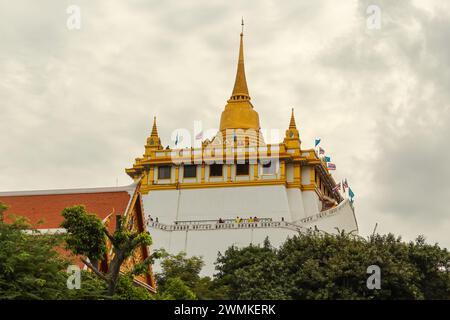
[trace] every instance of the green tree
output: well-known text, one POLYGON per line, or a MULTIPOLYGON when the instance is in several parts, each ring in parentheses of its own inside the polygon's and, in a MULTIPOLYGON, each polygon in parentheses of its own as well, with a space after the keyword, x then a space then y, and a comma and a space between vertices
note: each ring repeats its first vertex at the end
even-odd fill
POLYGON ((218 287, 209 277, 201 277, 200 273, 204 263, 201 257, 194 256, 188 258, 185 252, 181 252, 175 255, 171 255, 165 254, 165 258, 161 263, 162 272, 156 275, 158 286, 158 293, 157 299, 168 299, 171 297, 179 297, 176 299, 185 299, 189 300, 194 299, 206 300, 213 299, 222 299, 226 297, 226 293, 222 287, 218 287), (180 293, 175 293, 177 289, 180 293))
MULTIPOLYGON (((37 234, 24 233, 24 229, 28 229, 31 233, 30 225, 23 219, 19 218, 9 225, 0 220, 0 299, 61 299, 67 297, 67 289, 66 284, 67 276, 64 272, 69 264, 68 260, 62 257, 55 251, 55 247, 61 244, 61 238, 57 236, 45 236, 37 234)), ((5 208, 5 206, 0 204, 0 207, 5 208)))
POLYGON ((218 272, 215 282, 227 288, 229 297, 233 299, 402 299, 450 299, 450 255, 447 250, 435 245, 426 244, 422 236, 414 241, 407 243, 391 234, 385 235, 375 235, 365 238, 343 233, 335 235, 314 233, 296 235, 289 239, 277 250, 271 247, 267 242, 262 246, 250 246, 239 249, 231 246, 223 255, 219 255, 216 268, 218 272), (366 283, 368 277, 367 268, 373 264, 381 268, 381 290, 368 290, 366 283))
POLYGON ((342 233, 337 235, 321 234, 305 234, 294 237, 286 241, 279 251, 279 258, 284 264, 285 285, 288 295, 295 299, 432 299, 437 297, 446 299, 450 298, 450 273, 439 271, 439 266, 444 265, 450 261, 450 256, 446 249, 442 249, 437 246, 425 245, 423 238, 418 238, 415 242, 406 243, 392 234, 371 236, 367 239, 342 233), (369 290, 366 284, 367 276, 367 268, 371 265, 378 265, 381 270, 381 290, 369 290), (440 288, 432 294, 430 288, 440 288))
POLYGON ((160 288, 158 293, 155 299, 162 300, 197 300, 195 293, 189 288, 183 280, 178 277, 173 277, 175 278, 170 278, 165 281, 164 287, 160 288))
POLYGON ((161 263, 162 272, 157 274, 156 277, 158 283, 158 287, 164 287, 167 281, 170 279, 178 278, 184 282, 188 287, 193 288, 200 279, 200 272, 204 264, 203 260, 199 257, 195 256, 188 258, 185 252, 181 252, 175 255, 171 255, 165 254, 165 257, 161 263))
MULTIPOLYGON (((61 255, 59 250, 64 244, 64 237, 60 235, 42 235, 28 223, 25 218, 11 216, 12 223, 8 224, 0 220, 0 299, 81 299, 85 300, 100 299, 150 299, 151 297, 148 291, 143 288, 133 285, 131 275, 121 276, 114 296, 108 296, 107 284, 91 272, 81 271, 81 288, 69 290, 67 286, 68 275, 66 271, 68 266, 73 263, 66 255, 61 255)), ((0 219, 3 214, 7 207, 0 202, 0 219)))
POLYGON ((152 299, 152 294, 145 289, 134 284, 133 279, 130 275, 123 275, 119 277, 115 294, 112 296, 108 295, 108 288, 106 282, 97 276, 93 272, 85 271, 81 271, 81 284, 80 289, 67 290, 67 295, 65 299, 80 300, 148 300, 152 299))
POLYGON ((283 266, 280 260, 278 259, 276 250, 272 247, 267 237, 262 246, 251 245, 240 249, 233 246, 226 250, 223 255, 219 253, 216 265, 217 272, 215 281, 216 287, 225 289, 227 293, 227 297, 232 300, 245 299, 286 299, 289 297, 284 293, 282 278, 283 266))
POLYGON ((3 222, 4 218, 4 213, 8 208, 9 207, 4 204, 0 202, 0 223, 3 222))
MULTIPOLYGON (((96 215, 87 213, 85 206, 76 206, 64 209, 62 213, 64 220, 61 226, 67 230, 67 234, 65 238, 68 248, 74 253, 89 259, 81 258, 84 263, 102 280, 107 284, 107 295, 112 298, 115 295, 120 278, 120 269, 123 263, 132 255, 134 250, 142 246, 149 246, 152 242, 150 235, 147 232, 137 233, 128 230, 121 224, 112 235, 96 215), (113 249, 113 257, 109 264, 107 273, 100 271, 98 262, 106 256, 106 241, 107 237, 110 241, 113 249)), ((135 265, 134 268, 127 276, 131 277, 145 272, 149 264, 152 263, 157 254, 156 253, 139 264, 135 265)))

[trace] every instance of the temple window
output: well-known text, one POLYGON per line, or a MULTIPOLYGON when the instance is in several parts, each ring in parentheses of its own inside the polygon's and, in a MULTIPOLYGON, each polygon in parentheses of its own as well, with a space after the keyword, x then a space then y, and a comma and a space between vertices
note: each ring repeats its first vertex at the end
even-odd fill
POLYGON ((210 177, 218 177, 223 176, 223 165, 219 164, 213 164, 209 166, 210 170, 210 177))
POLYGON ((249 164, 247 163, 243 164, 237 164, 236 167, 236 175, 249 175, 249 164))
POLYGON ((272 175, 270 174, 275 174, 276 168, 276 166, 275 162, 271 161, 269 161, 262 164, 262 168, 263 174, 272 175))
POLYGON ((183 171, 183 177, 186 178, 195 178, 197 174, 197 166, 195 165, 185 165, 183 171))
POLYGON ((159 166, 158 169, 158 179, 170 179, 171 177, 171 167, 169 166, 159 166))

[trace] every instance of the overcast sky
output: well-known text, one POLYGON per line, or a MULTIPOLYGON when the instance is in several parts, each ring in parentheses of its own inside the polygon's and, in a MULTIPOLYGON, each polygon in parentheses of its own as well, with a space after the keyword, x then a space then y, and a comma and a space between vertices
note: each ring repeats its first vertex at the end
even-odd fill
POLYGON ((173 144, 169 139, 175 128, 193 129, 193 121, 202 121, 204 128, 218 128, 221 113, 231 93, 235 75, 241 16, 245 17, 245 52, 247 79, 251 96, 263 128, 285 130, 289 124, 290 110, 294 106, 303 148, 312 148, 315 136, 322 137, 322 145, 337 166, 336 179, 347 178, 356 195, 355 204, 361 235, 370 234, 378 221, 380 232, 394 232, 409 240, 422 233, 431 241, 450 246, 450 164, 450 109, 450 4, 446 1, 338 1, 276 0, 228 1, 197 0, 193 1, 122 1, 0 0, 0 191, 106 186, 124 185, 132 182, 123 171, 141 154, 155 114, 163 144, 173 144), (67 29, 67 6, 78 5, 81 10, 81 30, 67 29), (381 10, 381 29, 367 28, 367 6, 375 3, 381 10))

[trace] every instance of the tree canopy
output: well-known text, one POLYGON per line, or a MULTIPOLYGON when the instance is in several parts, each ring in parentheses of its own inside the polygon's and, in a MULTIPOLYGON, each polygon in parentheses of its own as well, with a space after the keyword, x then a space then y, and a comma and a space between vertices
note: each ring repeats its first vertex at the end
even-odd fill
MULTIPOLYGON (((128 273, 117 278, 114 294, 109 294, 107 282, 100 278, 93 272, 81 271, 81 289, 68 289, 67 282, 69 275, 66 271, 68 266, 74 262, 68 255, 62 253, 66 238, 62 235, 41 234, 28 223, 24 218, 12 217, 12 223, 5 223, 2 218, 7 207, 0 202, 0 299, 44 299, 48 300, 69 299, 152 299, 151 294, 145 289, 134 285, 132 274, 128 273)), ((83 210, 76 208, 77 213, 70 216, 74 224, 79 221, 79 228, 74 226, 75 234, 84 235, 86 241, 79 241, 75 238, 68 238, 73 246, 77 246, 74 252, 78 254, 90 252, 98 253, 104 252, 104 239, 100 233, 85 232, 84 226, 89 230, 102 230, 103 226, 90 216, 85 216, 83 210), (73 218, 78 214, 82 214, 82 219, 73 218)), ((140 264, 137 268, 143 268, 140 264)), ((101 257, 100 253, 97 257, 101 257)))
MULTIPOLYGON (((119 223, 114 233, 112 235, 102 222, 96 215, 88 213, 84 206, 75 206, 64 209, 62 213, 64 220, 61 226, 67 230, 67 234, 65 237, 67 248, 77 255, 81 255, 89 259, 81 259, 97 276, 107 284, 109 296, 114 297, 120 277, 120 269, 122 265, 133 253, 138 247, 151 245, 152 240, 148 232, 136 232, 128 230, 123 224, 119 223), (106 251, 106 239, 109 239, 113 250, 113 257, 109 263, 107 272, 102 272, 99 267, 99 260, 105 257, 106 251)), ((146 272, 148 265, 152 263, 155 256, 150 256, 134 267, 126 276, 131 277, 146 272)))
POLYGON ((0 299, 62 299, 67 297, 67 291, 66 282, 67 276, 64 272, 69 264, 69 261, 61 256, 54 248, 61 244, 61 239, 56 236, 44 236, 36 234, 31 234, 23 232, 24 228, 28 230, 29 226, 24 219, 18 219, 10 225, 0 221, 0 299))
POLYGON ((343 233, 336 235, 312 233, 308 234, 300 234, 289 239, 278 249, 272 248, 266 239, 264 246, 250 246, 239 249, 232 246, 218 258, 216 281, 226 287, 230 299, 402 299, 450 299, 450 256, 448 251, 436 245, 426 244, 423 237, 419 237, 414 241, 408 243, 393 235, 374 235, 368 238, 357 237, 343 233), (371 290, 367 287, 366 282, 368 277, 367 268, 373 264, 381 269, 381 289, 371 290))

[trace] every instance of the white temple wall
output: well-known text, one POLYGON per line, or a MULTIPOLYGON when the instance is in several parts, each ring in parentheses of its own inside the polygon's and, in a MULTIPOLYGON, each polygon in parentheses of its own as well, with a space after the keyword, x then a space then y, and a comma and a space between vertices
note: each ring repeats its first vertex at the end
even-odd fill
POLYGON ((340 209, 338 214, 336 214, 321 218, 321 219, 304 224, 305 227, 311 227, 314 229, 315 225, 320 231, 324 231, 330 233, 336 233, 339 231, 353 232, 357 234, 358 230, 357 221, 353 211, 348 202, 347 201, 341 209, 340 209))
POLYGON ((301 180, 303 185, 307 185, 311 183, 310 178, 310 172, 311 168, 308 166, 302 166, 301 169, 301 180))
POLYGON ((150 191, 147 195, 143 195, 144 210, 146 215, 150 215, 154 218, 158 216, 159 222, 171 224, 176 220, 216 220, 220 218, 227 219, 233 219, 239 216, 244 218, 256 216, 262 218, 271 218, 276 221, 280 221, 282 217, 287 220, 291 220, 291 211, 289 205, 288 197, 285 186, 280 185, 275 185, 271 186, 237 187, 169 190, 164 190, 150 191))
POLYGON ((171 224, 177 219, 178 205, 178 196, 179 190, 163 190, 159 191, 151 191, 146 195, 142 195, 145 216, 147 220, 150 216, 154 219, 158 218, 160 223, 164 223, 171 224))
POLYGON ((320 208, 321 204, 319 198, 315 191, 312 191, 306 190, 302 192, 302 196, 304 207, 304 212, 305 216, 303 217, 307 217, 316 214, 322 209, 320 208))
POLYGON ((296 221, 301 219, 305 217, 305 211, 303 201, 302 193, 300 189, 298 188, 289 188, 287 189, 286 189, 291 216, 289 217, 291 218, 286 221, 296 221))
POLYGON ((294 180, 294 167, 292 163, 286 165, 286 181, 289 182, 293 182, 294 180))

